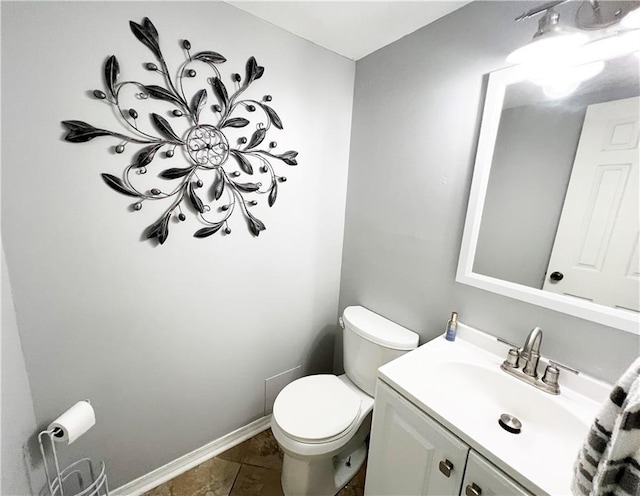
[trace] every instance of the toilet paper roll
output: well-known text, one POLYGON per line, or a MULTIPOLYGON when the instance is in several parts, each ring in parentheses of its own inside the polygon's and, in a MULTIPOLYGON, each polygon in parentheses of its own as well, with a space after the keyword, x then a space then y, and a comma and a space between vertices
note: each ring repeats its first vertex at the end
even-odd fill
POLYGON ((72 443, 90 429, 95 423, 95 414, 93 408, 88 401, 79 401, 61 415, 49 425, 48 430, 54 430, 53 439, 57 442, 68 444, 72 443))

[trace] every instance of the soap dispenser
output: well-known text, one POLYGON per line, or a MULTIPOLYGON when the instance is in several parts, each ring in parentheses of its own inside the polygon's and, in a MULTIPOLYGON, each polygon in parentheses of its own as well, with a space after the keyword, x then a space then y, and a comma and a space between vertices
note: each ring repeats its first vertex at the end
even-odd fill
POLYGON ((451 317, 447 322, 445 338, 450 341, 454 341, 456 337, 458 323, 457 320, 458 315, 457 312, 452 312, 451 317))

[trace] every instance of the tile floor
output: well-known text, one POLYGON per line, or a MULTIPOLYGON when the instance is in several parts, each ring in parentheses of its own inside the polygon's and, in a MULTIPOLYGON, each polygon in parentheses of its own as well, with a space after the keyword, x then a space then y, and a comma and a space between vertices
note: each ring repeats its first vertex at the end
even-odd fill
MULTIPOLYGON (((283 496, 280 481, 282 465, 282 453, 269 429, 203 463, 146 493, 145 496, 283 496)), ((363 496, 366 462, 364 466, 337 496, 363 496)))

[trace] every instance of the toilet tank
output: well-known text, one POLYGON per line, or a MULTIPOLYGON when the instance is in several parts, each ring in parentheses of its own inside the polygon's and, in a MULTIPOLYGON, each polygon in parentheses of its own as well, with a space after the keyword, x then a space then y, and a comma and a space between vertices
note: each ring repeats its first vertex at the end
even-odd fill
POLYGON ((343 315, 344 328, 343 335, 343 360, 345 372, 349 379, 362 390, 373 397, 377 376, 377 368, 417 347, 419 335, 361 306, 350 306, 345 309, 343 315))

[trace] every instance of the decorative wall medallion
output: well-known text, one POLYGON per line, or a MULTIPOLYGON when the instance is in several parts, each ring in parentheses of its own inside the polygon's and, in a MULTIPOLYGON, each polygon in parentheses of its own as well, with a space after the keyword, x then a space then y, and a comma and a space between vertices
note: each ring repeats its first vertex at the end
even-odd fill
POLYGON ((226 58, 217 52, 205 51, 192 54, 189 40, 181 41, 187 59, 179 68, 174 83, 160 49, 158 32, 150 20, 146 17, 141 25, 130 21, 131 32, 156 56, 159 66, 151 62, 144 64, 146 70, 162 75, 163 85, 147 85, 134 81, 118 81, 120 66, 115 56, 110 56, 104 64, 105 91, 93 90, 94 97, 114 106, 118 120, 129 130, 127 134, 100 129, 81 121, 62 121, 67 130, 64 140, 75 143, 86 142, 96 137, 109 136, 120 140, 113 150, 120 155, 129 144, 144 145, 125 169, 121 178, 106 173, 101 175, 107 185, 119 193, 136 198, 131 210, 140 211, 145 201, 164 201, 170 204, 162 216, 146 230, 146 236, 163 244, 168 237, 170 221, 176 214, 180 222, 187 219, 180 205, 185 200, 192 206, 204 227, 195 232, 194 237, 203 238, 222 230, 227 234, 232 233, 227 221, 237 209, 243 214, 253 235, 257 236, 266 226, 249 210, 257 204, 257 195, 266 194, 268 206, 274 206, 278 192, 278 183, 286 182, 286 177, 276 174, 272 163, 282 163, 291 166, 297 165, 297 151, 274 152, 277 142, 270 141, 267 148, 261 148, 271 127, 283 129, 282 120, 269 104, 273 98, 266 94, 261 101, 240 98, 250 85, 263 76, 264 68, 251 56, 247 62, 244 80, 238 73, 232 74, 233 94, 229 93, 216 66, 225 62, 226 58), (136 108, 126 108, 122 96, 124 88, 133 89, 135 97, 141 102, 150 98, 167 102, 173 106, 166 118, 156 113, 148 114, 155 128, 149 133, 139 125, 140 117, 136 108), (144 175, 156 157, 163 155, 166 160, 174 157, 176 150, 182 150, 182 159, 187 161, 188 166, 167 168, 159 172, 159 177, 169 182, 167 187, 146 189, 134 186, 136 176, 144 175), (207 78, 208 88, 198 89, 189 100, 185 91, 185 82, 197 76, 196 65, 212 69, 214 76, 207 78), (210 188, 203 190, 202 176, 210 179, 210 188), (217 103, 207 105, 210 91, 217 103), (178 123, 185 129, 183 134, 174 130, 178 123), (257 181, 245 177, 259 175, 264 179, 257 181), (203 116, 208 109, 208 120, 203 116))

